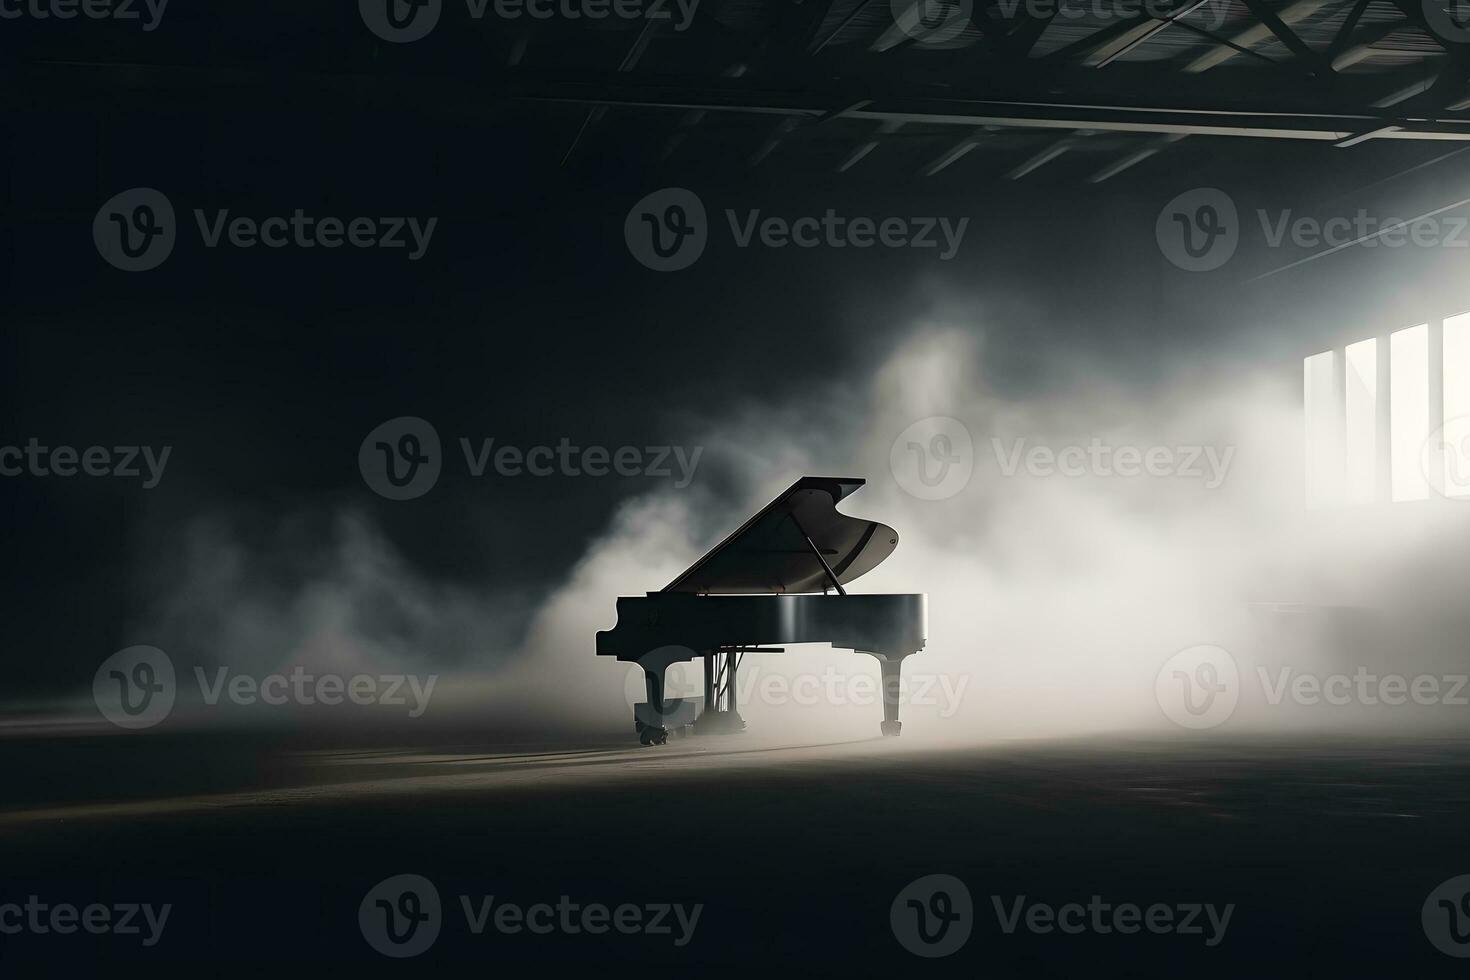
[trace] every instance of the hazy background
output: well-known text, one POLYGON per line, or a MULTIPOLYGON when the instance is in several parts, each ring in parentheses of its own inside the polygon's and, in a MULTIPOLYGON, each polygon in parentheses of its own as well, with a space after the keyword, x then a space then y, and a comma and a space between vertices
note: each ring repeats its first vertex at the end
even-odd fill
MULTIPOLYGON (((331 123, 274 106, 220 122, 202 114, 7 111, 0 443, 173 445, 165 480, 153 491, 115 480, 3 479, 6 703, 18 713, 75 708, 105 656, 139 642, 164 648, 187 676, 193 667, 441 673, 431 715, 576 730, 626 726, 625 668, 593 657, 593 633, 613 626, 615 597, 657 588, 800 474, 862 475, 870 484, 846 508, 897 528, 899 551, 855 589, 930 594, 930 644, 906 669, 964 686, 957 709, 906 708, 907 734, 939 729, 968 739, 1166 724, 1152 698, 1155 672, 1178 649, 1215 642, 1240 660, 1323 670, 1422 662, 1438 672, 1462 669, 1463 512, 1449 505, 1308 516, 1301 507, 1300 358, 1336 344, 1470 308, 1462 248, 1353 249, 1259 280, 1306 252, 1265 246, 1256 213, 1416 215, 1470 195, 1462 155, 1395 178, 1443 148, 1372 144, 1346 151, 1194 140, 1102 187, 1061 166, 1013 184, 979 156, 931 180, 893 179, 879 168, 835 178, 790 156, 750 173, 740 153, 671 158, 653 172, 619 164, 620 130, 564 171, 533 115, 460 127, 410 112, 345 113, 331 123), (208 250, 186 237, 161 269, 127 276, 101 263, 89 235, 100 202, 130 186, 158 186, 187 221, 193 206, 241 214, 434 215, 441 219, 427 255, 208 250), (724 226, 724 208, 767 214, 970 217, 960 254, 947 263, 926 252, 736 248, 724 226), (503 443, 704 447, 692 485, 645 477, 471 478, 458 455, 458 438, 503 443), (1059 447, 1096 438, 1113 445, 1235 448, 1225 484, 1207 491, 1198 479, 1003 477, 991 439, 1059 447), (688 186, 702 197, 715 225, 707 253, 688 271, 660 275, 633 262, 621 235, 627 208, 658 186, 688 186), (1166 201, 1196 185, 1226 189, 1242 214, 1241 249, 1223 270, 1192 275, 1168 264, 1154 241, 1154 221, 1166 201), (387 502, 362 484, 355 454, 369 429, 401 414, 431 420, 450 454, 438 486, 418 501, 387 502), (975 441, 974 475, 962 494, 933 503, 908 496, 888 469, 891 443, 910 423, 934 414, 962 419, 975 441), (1367 607, 1373 627, 1339 613, 1271 611, 1263 602, 1367 607)), ((875 731, 877 706, 773 705, 754 700, 750 721, 809 733, 875 731)), ((876 672, 872 661, 836 651, 760 660, 758 673, 876 672)), ((1339 724, 1349 709, 1253 712, 1245 699, 1232 724, 1339 724)), ((1459 724, 1454 711, 1368 711, 1392 723, 1459 724)))
MULTIPOLYGON (((871 483, 843 507, 900 529, 900 549, 853 591, 929 594, 929 646, 906 664, 908 734, 941 739, 1000 738, 1168 726, 1154 699, 1154 676, 1172 653, 1200 644, 1222 645, 1236 657, 1246 680, 1233 731, 1268 726, 1346 727, 1369 721, 1418 728, 1461 724, 1455 709, 1269 706, 1262 703, 1254 668, 1349 674, 1361 663, 1378 672, 1464 671, 1463 616, 1456 598, 1466 570, 1463 552, 1444 537, 1463 518, 1449 501, 1320 514, 1303 510, 1299 389, 1271 365, 1181 367, 1155 385, 1128 384, 1083 359, 1061 356, 1047 367, 1056 384, 1043 394, 1002 394, 987 378, 987 332, 978 312, 957 307, 912 322, 903 341, 857 385, 728 405, 728 414, 689 430, 704 454, 691 487, 658 486, 628 494, 545 591, 482 588, 429 575, 394 541, 366 502, 256 521, 263 534, 225 512, 200 514, 177 526, 138 574, 150 584, 128 636, 165 648, 181 669, 180 723, 401 722, 402 709, 221 707, 201 712, 185 674, 196 666, 259 676, 301 665, 313 672, 440 675, 425 724, 511 725, 537 732, 614 731, 627 724, 629 699, 642 700, 639 671, 592 656, 594 632, 613 626, 615 597, 658 589, 798 474, 863 474, 871 483), (1204 459, 1199 476, 1007 475, 1001 457, 1015 447, 1085 445, 1096 436, 1107 447, 1211 447, 1228 466, 1218 487, 1204 459), (974 437, 973 474, 965 490, 944 500, 919 500, 901 486, 889 464, 892 441, 914 421, 939 414, 960 419, 974 437)), ((749 656, 742 675, 742 711, 754 729, 796 738, 869 736, 880 717, 873 660, 810 645, 781 656, 749 656)), ((670 674, 673 694, 699 694, 699 669, 690 664, 670 674)))

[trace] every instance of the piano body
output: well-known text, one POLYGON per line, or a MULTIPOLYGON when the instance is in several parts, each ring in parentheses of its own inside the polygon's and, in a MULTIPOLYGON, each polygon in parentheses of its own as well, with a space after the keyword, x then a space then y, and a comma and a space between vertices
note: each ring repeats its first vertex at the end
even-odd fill
POLYGON ((665 743, 670 723, 689 720, 688 704, 665 704, 663 675, 672 663, 702 659, 704 668, 703 710, 692 725, 695 732, 714 733, 743 730, 736 700, 738 668, 745 653, 781 653, 781 643, 827 643, 873 656, 880 662, 884 736, 899 735, 899 684, 902 659, 924 648, 927 635, 925 594, 852 595, 844 587, 882 562, 897 547, 897 533, 883 524, 838 513, 837 504, 866 483, 860 478, 803 477, 659 592, 617 599, 617 625, 596 635, 596 654, 639 664, 644 672, 648 703, 635 707, 635 726, 644 745, 665 743))

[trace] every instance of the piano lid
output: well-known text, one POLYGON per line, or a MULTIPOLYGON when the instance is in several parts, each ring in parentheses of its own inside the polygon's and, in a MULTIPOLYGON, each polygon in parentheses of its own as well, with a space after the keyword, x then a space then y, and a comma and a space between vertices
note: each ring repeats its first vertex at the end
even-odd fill
POLYGON ((669 584, 663 591, 723 594, 810 593, 832 588, 832 577, 844 585, 876 567, 895 549, 898 536, 894 530, 880 523, 839 514, 836 504, 866 483, 862 478, 803 477, 669 584))

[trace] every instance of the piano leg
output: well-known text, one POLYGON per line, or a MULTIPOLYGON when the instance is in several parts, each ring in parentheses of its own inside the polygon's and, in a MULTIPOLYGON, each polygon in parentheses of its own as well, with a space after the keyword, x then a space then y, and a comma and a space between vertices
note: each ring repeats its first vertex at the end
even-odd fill
MULTIPOLYGON (((664 714, 664 674, 667 664, 649 665, 644 664, 644 670, 647 702, 653 709, 661 720, 664 714)), ((635 720, 641 744, 666 744, 669 734, 667 728, 661 725, 651 725, 635 720)))
POLYGON ((635 717, 635 726, 642 744, 666 744, 670 733, 662 722, 667 716, 665 696, 665 674, 671 663, 692 661, 698 655, 691 649, 677 645, 665 645, 652 650, 638 657, 636 661, 644 671, 647 702, 652 708, 656 716, 656 723, 645 723, 635 717))
POLYGON ((879 657, 883 697, 884 719, 880 725, 883 736, 898 736, 902 730, 899 718, 900 679, 902 658, 890 660, 879 657))

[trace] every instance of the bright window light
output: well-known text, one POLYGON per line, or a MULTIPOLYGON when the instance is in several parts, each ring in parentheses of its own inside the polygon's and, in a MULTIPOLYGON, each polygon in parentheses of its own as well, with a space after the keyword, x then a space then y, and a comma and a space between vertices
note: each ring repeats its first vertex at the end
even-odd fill
POLYGON ((1465 444, 1470 433, 1470 313, 1463 313, 1444 320, 1443 347, 1444 446, 1436 447, 1443 454, 1445 470, 1444 482, 1445 492, 1450 497, 1470 497, 1470 456, 1465 455, 1470 446, 1465 444))
POLYGON ((1390 446, 1392 499, 1398 501, 1427 499, 1430 489, 1423 470, 1422 457, 1430 432, 1428 324, 1422 324, 1393 333, 1390 337, 1390 446))
POLYGON ((1348 503, 1359 504, 1372 502, 1376 496, 1377 452, 1377 339, 1369 339, 1347 346, 1345 352, 1345 475, 1344 498, 1348 503))
POLYGON ((1304 417, 1306 505, 1311 509, 1328 506, 1340 499, 1343 470, 1341 434, 1342 402, 1337 385, 1335 352, 1328 351, 1304 358, 1304 417))

